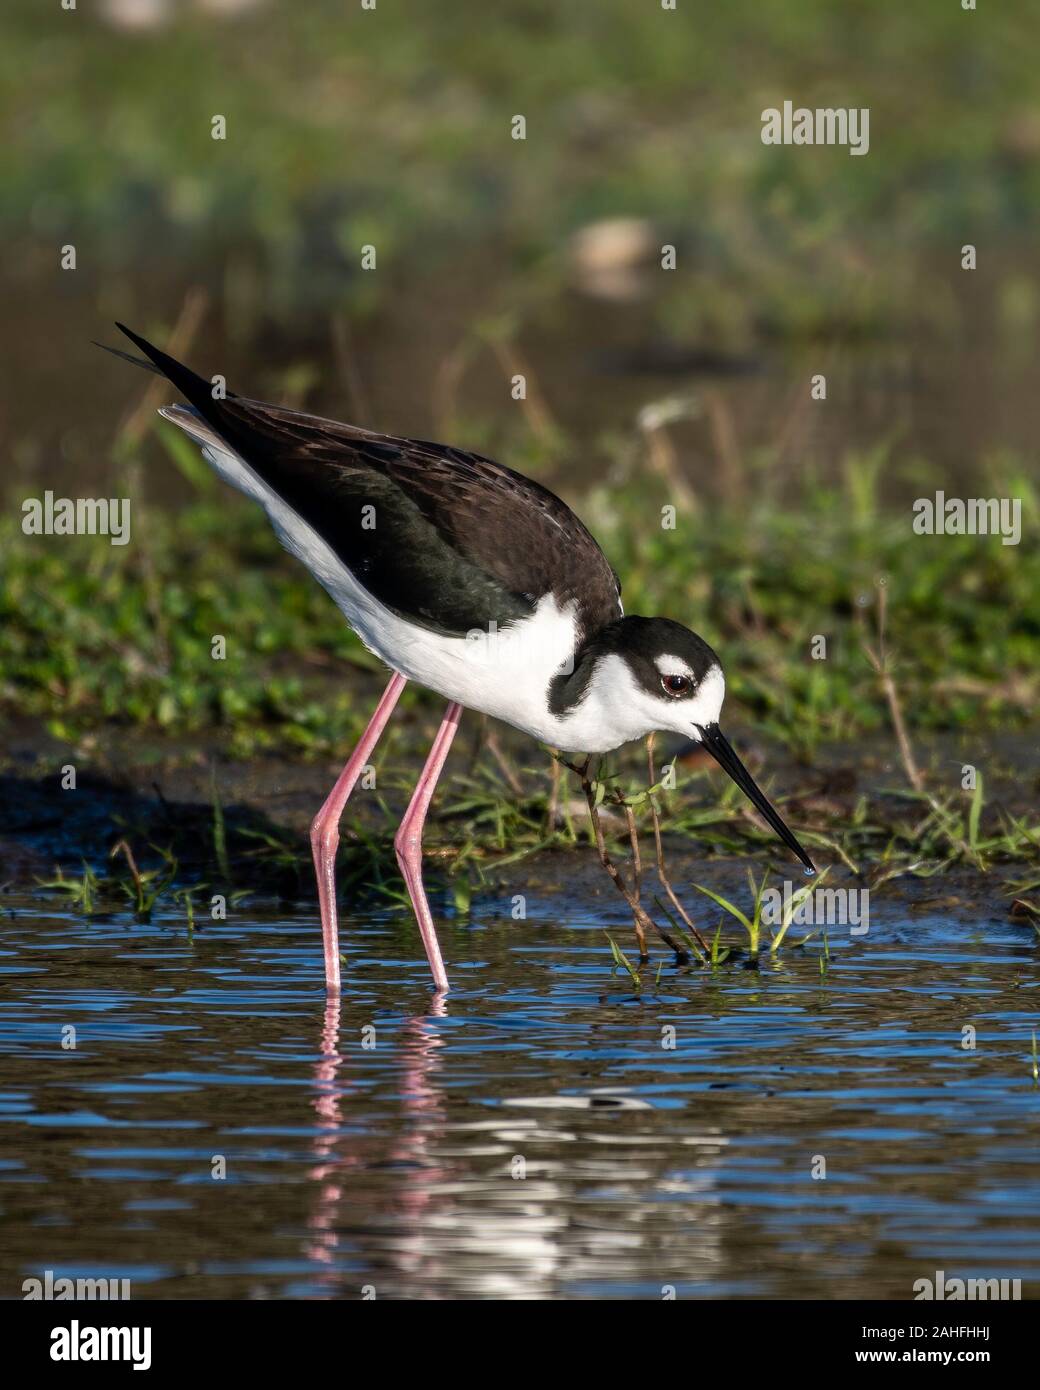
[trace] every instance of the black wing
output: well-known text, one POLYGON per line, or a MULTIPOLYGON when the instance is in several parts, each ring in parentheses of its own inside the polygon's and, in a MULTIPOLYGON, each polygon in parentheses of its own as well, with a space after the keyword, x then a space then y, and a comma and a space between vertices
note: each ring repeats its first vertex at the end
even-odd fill
POLYGON ((560 605, 574 602, 584 638, 621 617, 619 582, 596 542, 574 513, 548 489, 481 455, 430 442, 390 436, 235 396, 214 400, 210 383, 127 329, 117 325, 178 388, 220 437, 304 520, 314 528, 370 593, 394 612, 439 632, 460 635, 496 623, 500 629, 532 612, 543 595, 552 592, 560 605))

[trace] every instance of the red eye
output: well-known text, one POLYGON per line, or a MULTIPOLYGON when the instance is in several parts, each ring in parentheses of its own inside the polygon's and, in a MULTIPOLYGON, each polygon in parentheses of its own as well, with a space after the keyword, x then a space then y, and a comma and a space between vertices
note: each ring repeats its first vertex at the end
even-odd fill
POLYGON ((668 694, 677 696, 685 693, 690 687, 690 678, 682 675, 662 676, 662 684, 665 690, 668 694))

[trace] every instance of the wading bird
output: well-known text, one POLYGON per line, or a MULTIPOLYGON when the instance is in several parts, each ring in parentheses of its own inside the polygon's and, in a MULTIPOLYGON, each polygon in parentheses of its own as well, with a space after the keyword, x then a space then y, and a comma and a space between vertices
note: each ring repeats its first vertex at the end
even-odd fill
POLYGON ((699 636, 673 620, 623 615, 618 578, 588 530, 562 501, 539 484, 487 458, 453 447, 387 435, 229 394, 216 399, 212 384, 123 326, 117 325, 150 360, 116 354, 168 377, 190 404, 163 406, 159 413, 186 432, 222 479, 262 505, 281 542, 326 589, 363 643, 393 672, 372 719, 310 828, 323 932, 326 985, 333 992, 341 986, 334 872, 340 820, 347 800, 410 679, 450 701, 393 844, 438 991, 449 986, 421 874, 423 823, 464 707, 504 721, 552 748, 599 755, 658 730, 698 740, 736 782, 810 874, 816 871, 807 855, 718 728, 726 684, 718 657, 699 636))

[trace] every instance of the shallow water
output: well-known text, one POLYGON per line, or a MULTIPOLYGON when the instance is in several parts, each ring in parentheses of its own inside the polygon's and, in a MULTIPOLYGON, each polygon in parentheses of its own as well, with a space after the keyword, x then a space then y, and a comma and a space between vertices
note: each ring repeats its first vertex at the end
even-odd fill
POLYGON ((403 915, 371 913, 348 929, 349 959, 341 1005, 326 1003, 314 913, 255 904, 189 935, 181 912, 161 913, 152 924, 71 917, 55 901, 6 895, 0 950, 0 1297, 19 1297, 27 1275, 129 1277, 134 1297, 360 1297, 367 1286, 380 1298, 523 1297, 691 1297, 910 1297, 920 1277, 1021 1278, 1023 1298, 1034 1296, 1040 1271, 1040 1091, 1033 1086, 1030 1035, 1038 1016, 1035 932, 1002 920, 910 916, 898 901, 874 904, 867 937, 832 932, 825 974, 816 944, 753 970, 729 964, 714 972, 651 967, 639 998, 627 976, 612 974, 604 920, 587 904, 529 900, 526 923, 486 901, 441 934, 454 989, 442 1003, 432 1000, 417 935, 403 915), (978 1029, 975 1050, 962 1048, 963 1025, 978 1029), (75 1026, 76 1049, 62 1049, 62 1028, 75 1026), (226 1177, 213 1177, 216 1155, 226 1158, 226 1177))

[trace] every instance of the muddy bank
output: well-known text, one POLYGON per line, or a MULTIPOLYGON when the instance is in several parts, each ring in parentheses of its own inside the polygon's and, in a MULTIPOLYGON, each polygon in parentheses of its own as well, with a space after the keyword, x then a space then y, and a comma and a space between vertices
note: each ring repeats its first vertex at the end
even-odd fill
MULTIPOLYGON (((0 885, 36 886, 60 870, 79 875, 85 862, 99 872, 111 871, 110 851, 121 839, 129 842, 143 868, 172 863, 177 884, 224 881, 228 864, 236 888, 285 900, 314 899, 307 829, 339 770, 337 763, 266 755, 246 762, 223 758, 219 741, 126 737, 112 730, 83 757, 35 725, 9 729, 6 756, 0 768, 0 885), (76 788, 62 788, 62 767, 76 767, 76 788)), ((747 736, 740 740, 755 771, 766 776, 795 824, 842 824, 863 803, 903 814, 895 752, 885 741, 869 748, 830 747, 815 767, 796 765, 747 736)), ((520 892, 624 907, 584 838, 585 811, 569 773, 560 794, 580 835, 578 847, 548 843, 515 863, 509 853, 478 845, 470 850, 472 895, 488 898, 520 892)), ((422 708, 408 712, 389 768, 376 788, 358 789, 344 821, 342 863, 355 890, 394 876, 391 832, 408 796, 407 779, 419 766, 435 720, 422 708)), ((934 877, 896 876, 883 887, 913 908, 962 912, 1006 922, 1010 905, 1006 878, 955 865, 934 877)), ((747 870, 772 866, 780 879, 799 877, 779 847, 720 857, 693 833, 666 833, 669 868, 677 889, 696 883, 747 897, 747 870)), ((446 814, 473 767, 490 762, 486 722, 471 716, 438 796, 428 834, 431 891, 446 886, 441 867, 472 832, 466 816, 446 814)), ((1000 811, 1031 813, 1035 789, 1025 768, 1036 765, 1033 736, 994 738, 983 759, 1000 811)), ((501 797, 523 802, 533 820, 545 820, 549 785, 548 760, 540 749, 504 731, 501 750, 520 795, 501 778, 501 797)), ((950 738, 923 749, 933 781, 958 772, 970 749, 950 738)), ((831 865, 828 885, 854 887, 860 881, 837 857, 818 850, 819 863, 831 865)), ((707 806, 722 784, 698 781, 680 795, 707 806)), ((718 916, 691 887, 684 896, 699 921, 714 924, 718 916)), ((623 770, 636 786, 639 774, 635 759, 623 770)), ((646 873, 648 898, 657 887, 651 865, 646 873)))

